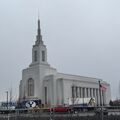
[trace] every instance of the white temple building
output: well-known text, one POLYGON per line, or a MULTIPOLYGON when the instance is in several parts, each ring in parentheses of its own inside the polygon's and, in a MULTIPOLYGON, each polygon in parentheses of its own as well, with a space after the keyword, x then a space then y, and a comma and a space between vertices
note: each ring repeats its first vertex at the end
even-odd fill
POLYGON ((32 53, 32 62, 29 66, 28 68, 23 69, 22 74, 22 80, 20 81, 19 90, 19 97, 20 101, 27 100, 41 100, 42 105, 43 104, 52 105, 62 105, 69 104, 69 99, 78 98, 95 98, 95 102, 97 106, 98 104, 99 106, 100 102, 105 105, 108 105, 111 98, 110 85, 106 82, 100 79, 96 78, 82 76, 66 74, 57 72, 56 68, 51 67, 47 60, 47 49, 42 38, 40 26, 40 20, 38 20, 38 27, 36 39, 34 46, 33 44, 32 53), (103 86, 105 87, 105 90, 99 89, 101 84, 103 86), (100 85, 99 83, 100 80, 100 85))

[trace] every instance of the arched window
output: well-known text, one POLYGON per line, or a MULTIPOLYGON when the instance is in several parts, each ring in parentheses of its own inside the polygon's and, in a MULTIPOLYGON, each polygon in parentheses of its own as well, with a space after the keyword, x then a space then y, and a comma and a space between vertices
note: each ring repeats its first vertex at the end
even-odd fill
POLYGON ((31 77, 29 80, 28 78, 28 96, 34 96, 34 81, 31 77))

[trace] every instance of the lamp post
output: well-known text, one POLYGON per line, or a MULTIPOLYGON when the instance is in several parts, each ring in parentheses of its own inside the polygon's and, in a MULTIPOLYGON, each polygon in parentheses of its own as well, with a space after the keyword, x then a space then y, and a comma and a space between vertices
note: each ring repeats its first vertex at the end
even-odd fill
POLYGON ((7 110, 8 108, 8 91, 6 91, 7 96, 6 97, 7 102, 6 100, 7 103, 7 110))

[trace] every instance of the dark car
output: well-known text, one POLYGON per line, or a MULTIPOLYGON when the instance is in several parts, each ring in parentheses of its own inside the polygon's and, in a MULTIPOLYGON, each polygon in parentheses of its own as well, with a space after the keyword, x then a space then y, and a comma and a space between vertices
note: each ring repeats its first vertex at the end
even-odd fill
POLYGON ((96 115, 101 115, 103 111, 103 115, 108 115, 108 110, 105 108, 104 108, 100 107, 102 108, 97 108, 95 111, 96 115))

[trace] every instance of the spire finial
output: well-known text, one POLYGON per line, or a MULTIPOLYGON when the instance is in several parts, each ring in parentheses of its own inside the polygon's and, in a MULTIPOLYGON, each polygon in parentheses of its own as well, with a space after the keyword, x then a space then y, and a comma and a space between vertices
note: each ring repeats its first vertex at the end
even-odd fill
POLYGON ((43 44, 42 37, 41 33, 40 24, 39 11, 38 12, 38 26, 36 39, 36 45, 41 44, 43 44))
POLYGON ((40 29, 40 19, 39 8, 38 11, 38 29, 40 29))

